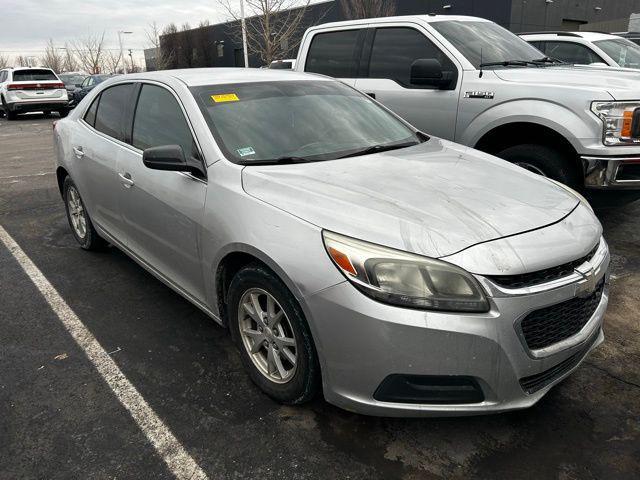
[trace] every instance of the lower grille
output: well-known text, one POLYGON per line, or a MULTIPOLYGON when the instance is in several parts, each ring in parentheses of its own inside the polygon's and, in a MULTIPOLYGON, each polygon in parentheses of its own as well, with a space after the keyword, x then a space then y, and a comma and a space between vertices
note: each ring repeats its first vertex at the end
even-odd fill
POLYGON ((523 319, 520 325, 525 342, 530 350, 542 349, 568 338, 578 333, 590 319, 595 312, 601 300, 604 288, 604 277, 598 285, 595 291, 587 298, 581 298, 577 297, 561 303, 533 311, 523 319))
POLYGON ((598 337, 600 330, 599 330, 587 343, 581 350, 553 367, 540 373, 520 379, 520 385, 526 393, 531 394, 549 385, 572 369, 580 363, 598 337))

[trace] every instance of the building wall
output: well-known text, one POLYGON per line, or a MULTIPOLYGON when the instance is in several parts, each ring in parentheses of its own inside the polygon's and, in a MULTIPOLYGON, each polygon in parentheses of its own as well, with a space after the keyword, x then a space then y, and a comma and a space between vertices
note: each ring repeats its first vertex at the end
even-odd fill
POLYGON ((554 0, 551 4, 543 0, 512 0, 510 29, 515 32, 537 31, 544 30, 579 30, 580 24, 610 21, 629 17, 631 13, 640 11, 640 0, 554 0))

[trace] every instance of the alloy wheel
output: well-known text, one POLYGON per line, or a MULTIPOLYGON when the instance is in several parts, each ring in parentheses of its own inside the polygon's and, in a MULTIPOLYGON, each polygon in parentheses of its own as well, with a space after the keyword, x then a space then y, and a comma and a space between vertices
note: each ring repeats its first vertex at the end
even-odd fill
POLYGON ((67 203, 70 220, 75 233, 80 239, 84 239, 87 233, 87 221, 83 204, 79 194, 77 190, 74 186, 70 186, 67 193, 67 203))
POLYGON ((271 381, 280 384, 286 383, 293 378, 296 370, 298 349, 291 323, 287 315, 275 298, 265 290, 257 288, 253 288, 246 291, 242 296, 238 306, 238 324, 242 342, 251 360, 261 374, 271 381))

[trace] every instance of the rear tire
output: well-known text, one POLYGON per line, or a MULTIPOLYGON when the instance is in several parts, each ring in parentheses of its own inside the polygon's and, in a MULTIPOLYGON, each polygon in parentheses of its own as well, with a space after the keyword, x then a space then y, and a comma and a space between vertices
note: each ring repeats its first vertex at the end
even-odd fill
POLYGON ((509 147, 496 154, 499 157, 535 173, 551 178, 560 182, 573 188, 579 188, 583 187, 584 183, 581 173, 578 169, 575 161, 556 149, 544 145, 532 144, 522 144, 509 147))
POLYGON ((233 340, 239 350, 242 361, 252 380, 262 391, 275 400, 282 403, 292 405, 304 403, 312 399, 320 388, 320 369, 313 340, 303 312, 294 296, 280 279, 262 264, 255 263, 242 268, 234 277, 229 288, 228 298, 229 326, 233 340), (256 302, 260 311, 255 310, 256 302))
POLYGON ((7 120, 12 121, 17 119, 17 113, 13 111, 9 110, 6 111, 7 119, 7 120))
POLYGON ((99 250, 104 248, 108 243, 99 236, 94 227, 77 188, 71 177, 67 176, 64 181, 63 188, 63 197, 68 221, 75 238, 82 248, 86 250, 99 250))

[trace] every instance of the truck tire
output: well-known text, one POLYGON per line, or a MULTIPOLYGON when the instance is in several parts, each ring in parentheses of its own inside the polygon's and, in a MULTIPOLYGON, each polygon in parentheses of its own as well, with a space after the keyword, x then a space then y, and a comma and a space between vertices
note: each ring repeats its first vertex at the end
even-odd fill
POLYGON ((536 144, 522 144, 509 147, 497 153, 498 157, 520 166, 530 171, 558 181, 573 188, 580 188, 584 185, 584 181, 576 163, 564 153, 552 147, 536 144))

